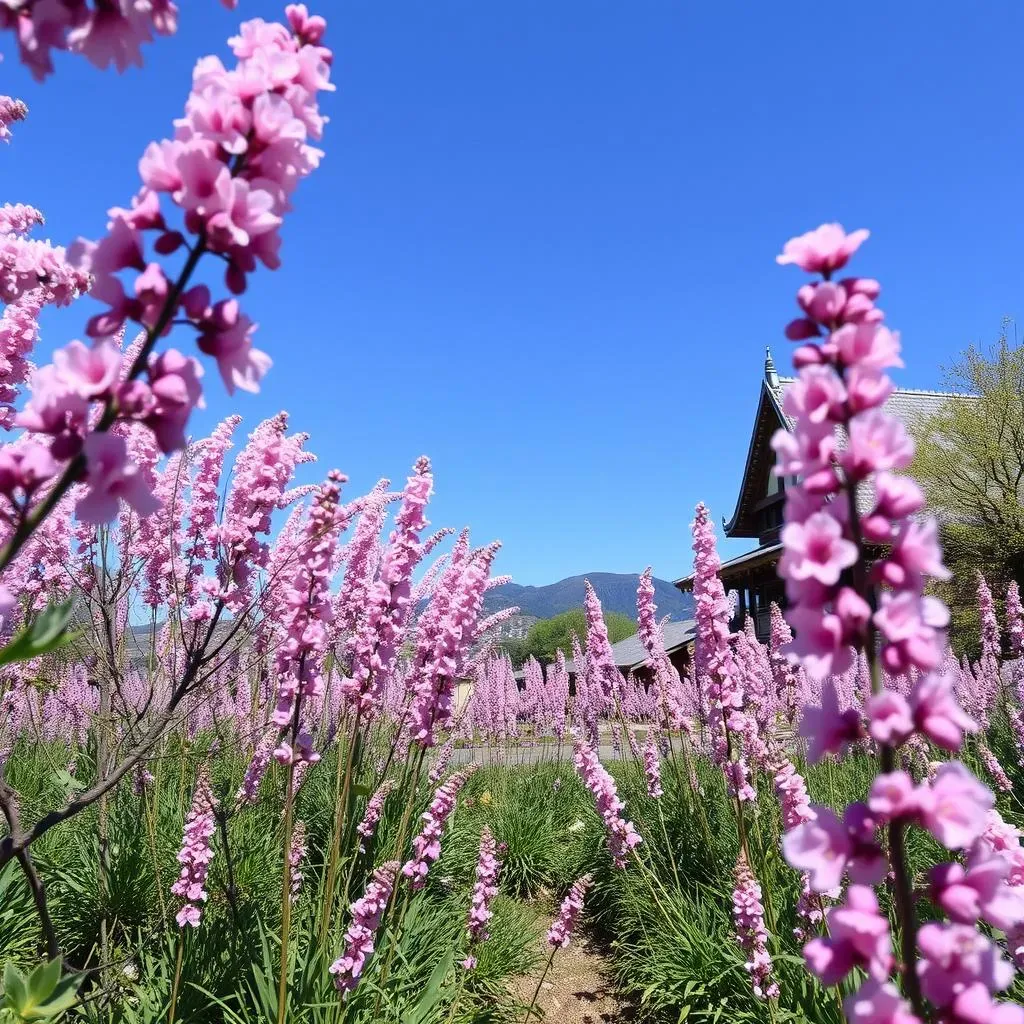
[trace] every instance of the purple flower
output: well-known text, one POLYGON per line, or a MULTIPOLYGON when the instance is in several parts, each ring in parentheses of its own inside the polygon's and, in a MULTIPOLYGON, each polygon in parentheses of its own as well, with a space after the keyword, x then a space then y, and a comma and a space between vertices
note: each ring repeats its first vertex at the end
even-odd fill
POLYGON ((846 903, 829 909, 826 915, 828 926, 828 937, 811 939, 804 948, 804 956, 809 968, 826 986, 840 983, 854 967, 862 967, 876 980, 885 981, 893 965, 888 919, 880 913, 877 900, 871 888, 863 885, 852 885, 848 891, 846 903))
POLYGON ((733 917, 737 940, 748 956, 745 968, 750 975, 754 993, 760 999, 776 999, 780 993, 779 986, 772 977, 773 965, 767 944, 768 934, 764 921, 764 911, 761 888, 742 852, 734 870, 733 917))
POLYGON ((570 943, 572 934, 584 907, 585 894, 592 883, 592 876, 588 874, 578 879, 573 885, 561 905, 558 915, 548 930, 546 942, 553 949, 567 947, 570 943))
POLYGON ((413 855, 402 867, 402 874, 409 878, 413 889, 423 888, 430 867, 440 856, 440 840, 447 821, 455 807, 458 794, 475 766, 469 766, 455 774, 436 791, 429 806, 422 816, 424 825, 421 831, 412 841, 413 855))
POLYGON ((398 868, 398 861, 390 861, 375 871, 362 897, 350 906, 351 922, 344 935, 345 947, 343 954, 330 965, 329 972, 334 978, 335 987, 342 993, 350 992, 356 988, 365 964, 374 951, 375 937, 393 890, 398 868))
POLYGON ((574 764, 581 778, 594 797, 598 812, 604 820, 609 851, 616 867, 621 869, 625 867, 627 854, 643 841, 633 824, 622 817, 621 812, 626 805, 618 796, 615 781, 602 765, 596 753, 581 737, 577 737, 574 744, 574 764))
POLYGON ((493 915, 490 905, 498 890, 497 882, 500 866, 497 856, 497 844, 489 828, 484 826, 481 836, 475 879, 467 922, 467 930, 471 943, 476 944, 485 941, 488 937, 487 925, 493 915))
POLYGON ((362 820, 356 828, 356 832, 361 836, 360 847, 360 852, 366 853, 366 843, 373 839, 387 798, 395 786, 394 780, 388 779, 381 783, 368 801, 366 809, 362 820))
POLYGON ((216 829, 215 809, 216 803, 205 766, 199 771, 191 807, 185 822, 182 846, 177 858, 182 867, 178 878, 170 890, 184 902, 176 917, 179 927, 191 926, 197 928, 201 920, 202 906, 208 895, 204 887, 210 863, 213 857, 211 841, 216 829))

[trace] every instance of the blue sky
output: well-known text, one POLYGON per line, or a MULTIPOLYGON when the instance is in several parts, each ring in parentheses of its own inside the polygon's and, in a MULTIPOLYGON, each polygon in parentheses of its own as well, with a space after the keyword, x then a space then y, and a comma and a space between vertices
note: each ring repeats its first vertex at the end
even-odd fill
MULTIPOLYGON (((902 330, 908 366, 899 379, 905 386, 936 387, 942 365, 970 340, 993 340, 1003 316, 1019 314, 1022 279, 1022 131, 1019 50, 1024 10, 1018 3, 862 3, 854 15, 841 5, 520 0, 351 1, 328 4, 338 92, 327 98, 326 161, 300 189, 284 232, 283 269, 256 274, 244 303, 276 363, 260 395, 230 402, 211 373, 203 429, 236 406, 248 424, 285 407, 322 459, 350 474, 352 496, 384 474, 400 481, 418 453, 430 453, 436 469, 435 524, 471 525, 478 540, 503 539, 499 568, 535 585, 584 571, 640 571, 648 562, 670 579, 690 569, 689 524, 695 502, 704 498, 717 518, 732 514, 767 343, 784 369, 789 349, 781 333, 801 274, 773 263, 784 240, 829 219, 873 230, 856 270, 882 279, 889 322, 902 330)), ((32 115, 1 154, 5 199, 39 205, 55 242, 101 233, 108 206, 125 204, 138 184, 136 161, 149 140, 169 134, 198 55, 220 51, 240 17, 277 15, 279 5, 243 0, 234 15, 211 0, 187 0, 179 34, 146 48, 146 68, 120 76, 59 55, 57 74, 40 88, 18 67, 4 38, 3 89, 27 100, 32 115)), ((44 351, 79 335, 91 308, 86 301, 45 319, 44 351)))

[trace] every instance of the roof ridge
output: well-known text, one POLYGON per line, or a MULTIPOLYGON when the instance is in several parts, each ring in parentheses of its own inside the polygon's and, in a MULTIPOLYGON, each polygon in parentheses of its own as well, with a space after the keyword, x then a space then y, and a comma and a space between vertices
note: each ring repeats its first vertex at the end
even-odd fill
MULTIPOLYGON (((938 397, 965 397, 976 398, 977 396, 969 392, 902 387, 897 387, 892 394, 916 394, 933 396, 938 397)), ((780 385, 792 383, 796 381, 797 377, 779 375, 778 379, 780 385)))

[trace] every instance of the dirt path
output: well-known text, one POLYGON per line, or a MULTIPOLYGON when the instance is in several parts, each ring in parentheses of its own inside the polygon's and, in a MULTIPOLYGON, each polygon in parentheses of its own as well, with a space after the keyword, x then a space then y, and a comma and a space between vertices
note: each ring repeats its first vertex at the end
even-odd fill
MULTIPOLYGON (((544 1014, 542 1019, 548 1024, 624 1024, 634 1019, 630 1007, 619 999, 616 995, 607 956, 592 939, 584 935, 575 937, 569 947, 556 953, 553 965, 545 980, 537 1001, 544 1014)), ((528 1003, 537 985, 543 965, 532 975, 520 979, 518 986, 521 999, 528 1003)), ((538 1021, 538 1017, 531 1017, 531 1024, 538 1021)))

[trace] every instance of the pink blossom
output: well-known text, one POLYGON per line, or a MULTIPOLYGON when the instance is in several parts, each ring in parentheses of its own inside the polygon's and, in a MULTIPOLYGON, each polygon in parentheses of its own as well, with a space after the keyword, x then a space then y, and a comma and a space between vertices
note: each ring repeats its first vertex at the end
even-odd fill
POLYGON ((947 1024, 1024 1024, 1024 1008, 1015 1003, 996 1002, 985 984, 979 981, 969 985, 959 991, 953 999, 943 1020, 947 1024))
POLYGON ((891 690, 884 690, 869 699, 866 710, 869 723, 869 733, 877 742, 897 747, 906 740, 914 729, 915 725, 910 705, 902 695, 891 690))
POLYGON ((627 854, 643 841, 636 831, 633 823, 623 818, 621 813, 626 806, 618 796, 615 781, 601 764, 596 753, 582 738, 577 737, 574 744, 573 761, 581 778, 594 797, 598 811, 605 824, 609 851, 616 868, 625 868, 627 854))
POLYGON ((860 713, 854 708, 840 709, 834 680, 830 678, 822 686, 822 706, 808 705, 804 707, 800 727, 800 735, 809 741, 807 758, 810 763, 815 763, 828 753, 841 755, 849 745, 862 737, 864 733, 860 713))
POLYGON ((560 907, 559 913, 549 929, 546 938, 547 943, 552 949, 568 947, 571 937, 584 906, 585 895, 592 882, 592 876, 588 874, 578 879, 572 886, 560 907))
POLYGON ((780 993, 779 987, 773 976, 773 964, 768 948, 768 934, 764 921, 764 910, 761 887, 742 852, 734 869, 733 917, 737 940, 748 956, 745 968, 751 978, 754 994, 760 999, 776 999, 780 993))
POLYGON ((357 987, 364 967, 374 950, 375 938, 392 893, 398 869, 398 861, 389 861, 376 870, 362 897, 350 905, 351 922, 344 935, 345 949, 342 955, 329 966, 329 973, 333 976, 335 986, 341 993, 349 993, 357 987))
POLYGON ((783 837, 783 852, 786 860, 795 870, 807 872, 813 891, 823 893, 838 888, 847 870, 854 880, 866 884, 875 884, 884 877, 886 870, 885 856, 875 837, 877 823, 864 804, 850 804, 842 822, 831 809, 823 806, 812 806, 813 818, 789 830, 783 837))
POLYGON ((192 805, 185 822, 182 847, 177 858, 182 867, 179 877, 171 889, 172 894, 182 899, 184 904, 175 917, 180 928, 188 925, 197 928, 201 920, 202 906, 208 895, 205 889, 206 878, 213 855, 211 842, 216 830, 216 803, 206 769, 202 768, 197 778, 192 805))
POLYGON ((145 422, 153 432, 161 451, 167 453, 184 448, 186 443, 185 428, 192 408, 203 407, 202 390, 199 380, 204 371, 195 358, 185 356, 172 348, 150 359, 147 371, 152 402, 146 409, 145 422))
POLYGON ((10 142, 11 134, 9 125, 26 118, 28 111, 27 106, 20 100, 4 95, 0 95, 0 141, 10 142))
POLYGON ((125 438, 109 433, 92 433, 87 436, 82 448, 86 459, 86 494, 77 502, 76 513, 81 520, 99 525, 109 521, 117 515, 120 500, 124 500, 140 516, 148 516, 160 507, 138 467, 128 461, 125 438))
POLYGON ((950 761, 940 767, 933 782, 927 787, 922 786, 919 793, 921 822, 937 840, 950 849, 966 849, 982 834, 985 827, 987 812, 994 806, 994 796, 961 762, 950 761))
POLYGON ((843 570, 854 564, 857 557, 857 546, 843 537, 842 527, 829 513, 822 511, 811 516, 804 523, 788 523, 781 532, 781 539, 785 548, 779 568, 780 575, 793 580, 815 580, 827 587, 837 584, 843 570))
POLYGON ((912 666, 928 671, 937 667, 941 660, 943 632, 949 621, 948 609, 937 599, 908 591, 893 594, 889 592, 882 593, 880 609, 874 614, 874 621, 886 642, 882 652, 882 662, 893 675, 905 672, 912 666))
POLYGON ((970 853, 966 867, 956 862, 939 864, 929 871, 930 897, 953 921, 964 924, 973 924, 981 918, 1004 932, 1024 921, 1024 896, 1019 889, 1005 884, 1011 866, 1004 858, 979 851, 970 853))
POLYGON ((842 981, 854 967, 863 967, 876 981, 885 981, 893 965, 892 947, 888 920, 880 911, 873 889, 864 885, 852 885, 848 891, 846 903, 829 909, 826 914, 828 925, 828 936, 813 939, 803 947, 808 969, 826 985, 834 985, 842 981))
POLYGON ((917 970, 924 996, 939 1008, 948 1007, 964 990, 980 982, 990 993, 1006 989, 1014 979, 1013 966, 1001 957, 998 947, 971 926, 960 924, 927 923, 918 931, 918 945, 922 959, 918 961, 917 970))
POLYGON ((910 707, 915 727, 931 741, 946 750, 954 752, 960 748, 964 733, 977 733, 978 725, 961 708, 954 694, 954 678, 948 673, 933 673, 920 677, 910 694, 910 707))
POLYGON ((914 443, 901 422, 877 409, 872 409, 854 417, 848 424, 848 446, 841 454, 840 460, 850 480, 859 482, 875 472, 905 468, 911 463, 914 452, 914 443))
POLYGON ((497 882, 500 866, 497 856, 497 844, 488 826, 485 825, 482 830, 474 884, 467 924, 468 935, 472 943, 484 942, 489 936, 486 928, 493 915, 491 903, 498 890, 497 882))
POLYGON ((904 770, 878 774, 873 781, 868 800, 869 810, 881 820, 912 819, 918 815, 920 803, 919 794, 911 777, 904 770))
POLYGON ((902 998, 894 985, 888 982, 882 982, 869 977, 856 992, 846 998, 844 1008, 849 1024, 924 1024, 921 1020, 911 1012, 909 1004, 902 998))
POLYGON ((845 266, 850 257, 869 236, 869 231, 862 229, 847 234, 839 223, 830 223, 787 241, 782 252, 776 259, 779 264, 795 264, 807 272, 820 272, 826 275, 845 266))

